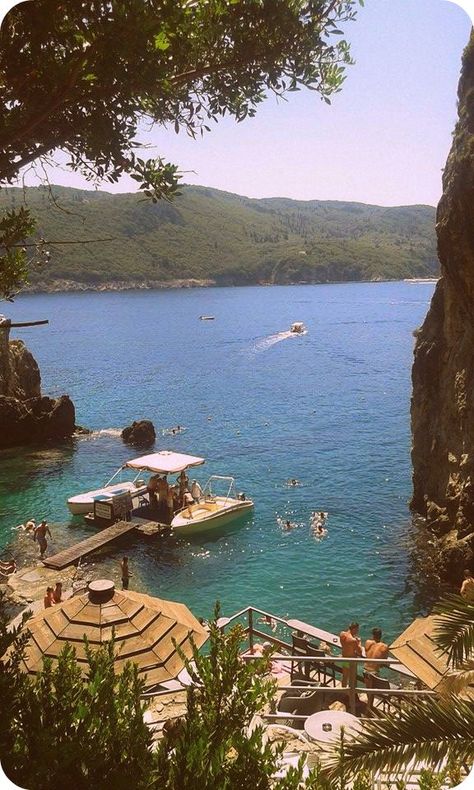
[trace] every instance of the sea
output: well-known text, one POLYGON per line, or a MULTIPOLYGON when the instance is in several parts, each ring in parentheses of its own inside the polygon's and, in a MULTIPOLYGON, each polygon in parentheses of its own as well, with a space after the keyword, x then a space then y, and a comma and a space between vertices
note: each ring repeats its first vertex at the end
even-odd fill
POLYGON ((49 325, 12 330, 12 336, 23 339, 41 366, 43 392, 55 397, 67 392, 75 402, 77 423, 93 432, 59 445, 8 450, 0 453, 0 547, 5 558, 13 554, 21 564, 38 562, 36 545, 15 526, 31 517, 49 519, 53 538, 48 550, 53 553, 95 532, 82 518, 69 515, 66 497, 102 486, 121 464, 143 452, 126 446, 120 437, 121 429, 136 419, 151 419, 157 431, 156 449, 176 450, 205 457, 207 463, 190 474, 203 484, 210 474, 235 476, 238 490, 255 500, 254 512, 223 532, 203 534, 194 538, 160 537, 152 541, 134 536, 102 550, 83 564, 88 577, 120 579, 119 561, 125 553, 130 557, 131 587, 163 598, 185 602, 197 616, 210 617, 217 599, 225 616, 250 605, 283 617, 294 617, 336 633, 356 618, 364 636, 378 624, 390 641, 413 619, 414 611, 408 556, 411 481, 409 412, 414 331, 423 321, 434 289, 433 283, 372 283, 23 295, 3 309, 13 321, 49 320, 49 325), (318 541, 309 529, 312 511, 327 511, 327 536, 318 541), (297 337, 287 331, 293 322, 304 321, 308 333, 297 337), (178 424, 186 430, 174 436, 169 430, 178 424), (289 531, 282 527, 287 519, 295 526, 289 531), (200 320, 200 315, 214 315, 214 320, 200 320))

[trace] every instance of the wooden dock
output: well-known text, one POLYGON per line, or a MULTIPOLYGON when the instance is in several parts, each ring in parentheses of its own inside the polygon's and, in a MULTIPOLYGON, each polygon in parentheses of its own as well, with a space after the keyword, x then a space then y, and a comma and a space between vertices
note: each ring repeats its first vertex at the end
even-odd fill
MULTIPOLYGON (((122 536, 139 528, 143 529, 144 519, 139 519, 130 521, 120 521, 107 528, 101 530, 90 537, 52 556, 43 558, 43 564, 48 567, 56 569, 61 569, 78 561, 87 555, 122 536)), ((156 532, 160 531, 159 527, 162 526, 157 524, 156 532)))

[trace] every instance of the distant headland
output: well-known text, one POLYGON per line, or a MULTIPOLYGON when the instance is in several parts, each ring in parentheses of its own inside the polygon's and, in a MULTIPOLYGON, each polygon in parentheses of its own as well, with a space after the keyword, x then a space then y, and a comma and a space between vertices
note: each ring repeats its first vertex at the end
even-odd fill
MULTIPOLYGON (((253 199, 201 186, 183 186, 181 195, 172 203, 146 203, 137 193, 117 194, 52 186, 53 201, 44 187, 26 188, 26 200, 38 222, 38 235, 52 243, 50 263, 31 275, 30 290, 42 292, 286 284, 394 280, 437 277, 439 273, 436 249, 435 208, 428 206, 384 207, 344 201, 298 201, 285 198, 253 199)), ((17 188, 5 188, 0 191, 0 209, 13 208, 24 202, 24 190, 17 188)))

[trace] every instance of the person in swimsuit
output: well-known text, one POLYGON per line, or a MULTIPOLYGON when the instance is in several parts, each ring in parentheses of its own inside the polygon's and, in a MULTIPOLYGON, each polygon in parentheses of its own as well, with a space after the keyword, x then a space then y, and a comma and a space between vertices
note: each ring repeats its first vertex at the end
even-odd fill
POLYGON ((46 593, 43 600, 44 604, 44 608, 49 608, 53 606, 55 602, 54 603, 53 592, 53 588, 51 587, 47 587, 46 593))
POLYGON ((62 582, 58 581, 54 589, 53 593, 53 597, 54 603, 60 603, 62 600, 62 582))
POLYGON ((121 563, 121 567, 122 589, 127 591, 129 587, 129 580, 132 575, 129 569, 128 561, 128 557, 124 557, 121 563))
MULTIPOLYGON (((365 652, 366 658, 379 659, 383 659, 388 658, 389 648, 387 644, 382 641, 382 630, 379 628, 372 628, 372 634, 373 638, 366 640, 365 647, 365 652)), ((369 662, 364 663, 364 680, 367 688, 373 688, 374 684, 372 676, 379 674, 382 665, 369 662)), ((367 708, 372 708, 374 698, 372 694, 368 694, 367 708)))
MULTIPOLYGON (((340 639, 342 650, 342 657, 353 658, 362 656, 362 651, 361 640, 358 635, 359 631, 359 624, 356 622, 352 622, 349 626, 347 630, 340 633, 340 639)), ((346 662, 342 662, 342 686, 345 687, 348 685, 350 673, 350 663, 346 662)))
POLYGON ((35 528, 34 533, 34 540, 38 543, 40 551, 40 558, 42 558, 46 551, 48 543, 47 542, 46 535, 48 534, 51 539, 52 536, 46 521, 47 520, 43 519, 38 527, 35 528))

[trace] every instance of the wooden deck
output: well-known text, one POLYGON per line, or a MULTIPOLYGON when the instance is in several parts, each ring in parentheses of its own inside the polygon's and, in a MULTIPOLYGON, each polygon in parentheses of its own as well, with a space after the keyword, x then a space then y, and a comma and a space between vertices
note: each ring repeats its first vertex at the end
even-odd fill
MULTIPOLYGON (((120 521, 100 531, 88 538, 56 554, 43 559, 43 564, 48 567, 56 569, 60 569, 72 564, 89 554, 122 536, 139 528, 143 529, 144 519, 140 519, 129 521, 120 521)), ((156 525, 158 533, 160 525, 156 525)))

